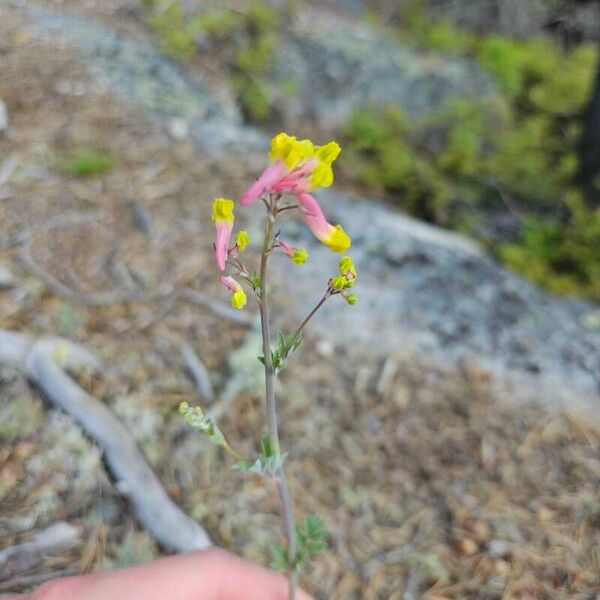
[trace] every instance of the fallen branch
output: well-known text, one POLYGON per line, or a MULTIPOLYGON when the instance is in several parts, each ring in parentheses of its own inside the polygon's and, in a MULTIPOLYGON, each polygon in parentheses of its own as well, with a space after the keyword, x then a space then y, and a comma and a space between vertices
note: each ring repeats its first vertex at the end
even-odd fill
POLYGON ((6 580, 18 573, 22 573, 42 563, 49 555, 58 554, 75 546, 81 535, 82 529, 64 522, 60 522, 50 526, 35 534, 33 538, 28 541, 12 546, 0 551, 0 580, 6 580))
POLYGON ((0 361, 23 370, 28 379, 37 386, 50 401, 75 419, 95 442, 102 448, 107 465, 116 480, 116 488, 129 499, 139 520, 166 549, 176 551, 186 551, 208 547, 212 544, 207 533, 172 501, 124 426, 104 404, 86 392, 67 375, 64 369, 87 370, 97 371, 101 365, 94 356, 82 347, 61 338, 48 337, 33 341, 21 334, 0 330, 0 361))
POLYGON ((208 403, 214 402, 214 391, 208 370, 199 358, 192 347, 189 344, 185 343, 180 346, 180 353, 185 366, 195 385, 197 391, 201 398, 208 403))
MULTIPOLYGON (((62 216, 36 228, 27 229, 21 233, 14 239, 0 242, 0 245, 20 245, 19 257, 24 268, 32 275, 38 279, 51 291, 58 296, 66 298, 76 303, 94 306, 105 306, 122 303, 133 303, 162 301, 166 302, 170 309, 170 303, 180 298, 197 305, 208 309, 218 316, 242 325, 249 325, 254 322, 255 316, 237 310, 222 302, 203 293, 188 287, 177 289, 171 286, 166 286, 156 290, 112 291, 93 293, 86 292, 72 288, 55 277, 36 261, 31 252, 30 241, 32 236, 40 232, 47 232, 67 227, 90 223, 97 219, 96 215, 90 213, 62 216)), ((151 324, 157 319, 154 319, 141 327, 145 328, 151 324)), ((156 318, 160 319, 162 314, 162 310, 156 318)))
POLYGON ((184 288, 179 291, 179 297, 193 303, 207 308, 217 315, 242 325, 249 325, 253 324, 255 320, 255 316, 251 314, 235 309, 224 303, 195 290, 190 288, 184 288))

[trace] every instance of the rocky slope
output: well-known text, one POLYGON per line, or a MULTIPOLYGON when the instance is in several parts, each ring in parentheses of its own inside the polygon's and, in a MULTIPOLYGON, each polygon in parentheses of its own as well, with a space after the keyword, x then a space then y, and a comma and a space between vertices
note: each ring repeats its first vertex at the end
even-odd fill
MULTIPOLYGON (((491 372, 507 383, 510 397, 534 397, 550 404, 583 406, 592 411, 599 407, 600 337, 597 308, 580 301, 549 296, 500 268, 471 241, 410 219, 372 199, 356 201, 336 191, 320 194, 334 220, 344 223, 354 240, 353 253, 361 273, 360 302, 350 313, 328 306, 319 321, 337 346, 351 344, 357 354, 366 351, 384 354, 400 350, 443 364, 471 363, 491 372)), ((249 169, 260 168, 270 132, 260 132, 243 125, 238 112, 221 104, 200 73, 189 73, 160 56, 149 42, 130 39, 89 20, 36 8, 28 8, 29 17, 42 35, 60 37, 81 50, 83 58, 114 92, 145 109, 151 118, 162 120, 176 137, 190 135, 201 150, 209 150, 217 160, 233 150, 249 169)), ((419 115, 438 106, 442 96, 493 88, 485 76, 466 61, 451 60, 425 67, 426 59, 389 40, 386 53, 373 53, 376 37, 364 26, 353 25, 352 38, 341 32, 333 36, 325 18, 317 33, 305 33, 301 24, 278 58, 282 74, 292 74, 302 82, 301 89, 313 92, 300 94, 291 105, 290 118, 313 113, 317 121, 346 116, 353 107, 364 103, 369 94, 380 101, 399 99, 419 115)), ((336 261, 298 227, 297 237, 309 247, 313 259, 305 268, 294 271, 294 293, 304 300, 302 282, 314 278, 326 280, 336 261)), ((282 275, 289 275, 290 266, 278 261, 282 275)), ((295 301, 299 313, 307 304, 295 301)))

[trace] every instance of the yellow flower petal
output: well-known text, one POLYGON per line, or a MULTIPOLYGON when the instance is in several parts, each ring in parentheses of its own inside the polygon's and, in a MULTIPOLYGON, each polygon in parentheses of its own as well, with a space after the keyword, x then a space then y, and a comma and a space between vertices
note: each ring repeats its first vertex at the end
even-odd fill
POLYGON ((239 252, 243 252, 246 248, 248 244, 249 240, 248 233, 244 230, 240 230, 237 234, 236 239, 236 243, 239 252))
POLYGON ((232 200, 224 198, 216 198, 213 203, 212 214, 212 219, 216 221, 223 221, 234 222, 234 216, 233 211, 234 207, 234 203, 232 200))
POLYGON ((271 150, 268 154, 272 161, 282 160, 289 169, 294 169, 299 163, 304 161, 313 156, 314 152, 314 144, 308 139, 298 141, 295 136, 291 136, 283 132, 281 132, 274 137, 271 142, 271 150))
POLYGON ((317 147, 315 151, 315 154, 319 161, 323 162, 329 165, 331 165, 339 155, 341 151, 341 148, 337 142, 332 141, 324 145, 317 147))
POLYGON ((299 265, 303 264, 307 261, 308 257, 308 251, 304 248, 298 250, 291 256, 291 260, 295 263, 299 265))
POLYGON ((241 309, 246 305, 247 301, 247 297, 243 289, 240 287, 233 293, 232 297, 231 304, 234 308, 241 309))
POLYGON ((320 187, 329 187, 333 183, 334 179, 333 171, 330 164, 323 162, 319 162, 314 169, 310 179, 311 189, 314 189, 320 187))
POLYGON ((351 240, 340 225, 337 225, 332 228, 328 236, 321 240, 322 242, 332 250, 336 252, 345 252, 351 247, 351 240))

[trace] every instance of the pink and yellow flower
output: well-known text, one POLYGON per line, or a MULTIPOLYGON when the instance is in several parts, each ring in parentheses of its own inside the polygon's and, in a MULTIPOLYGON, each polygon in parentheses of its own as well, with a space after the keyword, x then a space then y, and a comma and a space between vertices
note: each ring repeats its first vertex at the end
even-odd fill
POLYGON ((293 247, 282 241, 278 241, 278 245, 281 250, 289 256, 294 263, 300 265, 305 263, 308 258, 308 252, 305 248, 297 249, 293 247))
POLYGON ((233 211, 234 205, 234 201, 224 198, 216 198, 213 203, 212 218, 215 222, 216 231, 215 250, 215 255, 216 263, 220 271, 224 271, 227 257, 229 250, 229 245, 233 227, 234 217, 233 211))
POLYGON ((231 276, 221 276, 220 280, 223 285, 229 289, 232 293, 231 305, 238 309, 243 309, 247 302, 247 297, 240 283, 231 276))
POLYGON ((344 230, 341 225, 332 225, 328 223, 320 206, 315 198, 311 194, 305 193, 298 194, 298 200, 302 216, 305 222, 316 238, 335 252, 345 252, 351 247, 351 240, 344 230))
POLYGON ((263 195, 272 192, 296 194, 305 221, 317 239, 335 251, 344 252, 350 247, 351 241, 340 225, 334 226, 328 223, 316 199, 309 193, 319 187, 328 187, 334 182, 332 164, 340 153, 340 146, 332 141, 322 146, 316 146, 309 140, 299 140, 285 133, 280 133, 272 139, 269 156, 273 162, 265 169, 261 175, 248 189, 241 198, 241 204, 246 205, 255 201, 263 195))

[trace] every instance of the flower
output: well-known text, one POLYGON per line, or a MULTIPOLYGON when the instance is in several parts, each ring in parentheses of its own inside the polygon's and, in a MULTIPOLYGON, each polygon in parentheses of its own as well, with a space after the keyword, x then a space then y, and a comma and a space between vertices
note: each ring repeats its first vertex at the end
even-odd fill
POLYGON ((247 297, 240 283, 230 276, 221 276, 220 280, 222 284, 226 287, 233 293, 232 296, 231 304, 234 308, 241 309, 246 305, 247 301, 247 297))
POLYGON ((332 225, 328 223, 320 206, 317 201, 311 194, 305 193, 298 194, 298 199, 303 219, 316 238, 335 252, 345 252, 351 247, 351 239, 345 232, 341 225, 332 225))
POLYGON ((273 162, 250 187, 241 198, 241 204, 246 205, 252 203, 264 193, 276 191, 297 194, 314 190, 319 187, 327 187, 331 185, 334 179, 332 165, 342 149, 334 140, 322 146, 316 146, 309 140, 298 140, 294 137, 282 132, 275 136, 271 142, 271 149, 269 156, 273 162))
POLYGON ((336 292, 341 292, 342 294, 349 304, 355 304, 357 300, 356 294, 350 294, 346 289, 352 287, 356 283, 357 275, 356 269, 352 260, 349 256, 343 256, 339 262, 339 266, 340 276, 333 277, 329 280, 329 284, 332 290, 336 292))
POLYGON ((212 218, 215 222, 216 230, 215 253, 215 257, 217 265, 220 271, 224 271, 226 259, 228 254, 230 238, 233 227, 234 217, 233 211, 234 205, 234 201, 224 198, 216 198, 213 203, 212 218))
POLYGON ((299 265, 304 264, 308 258, 308 252, 305 248, 297 249, 288 245, 284 241, 279 241, 278 244, 281 249, 290 257, 293 262, 299 265))
POLYGON ((334 226, 328 223, 317 201, 309 192, 319 187, 328 187, 334 182, 332 164, 340 153, 340 147, 336 142, 332 141, 322 146, 315 146, 309 139, 301 140, 282 132, 272 138, 269 156, 273 161, 243 195, 240 201, 242 205, 250 204, 267 192, 290 193, 296 195, 305 221, 318 239, 333 250, 339 252, 344 252, 350 247, 351 241, 340 225, 334 226))
POLYGON ((316 146, 309 140, 297 140, 295 136, 284 133, 278 133, 271 141, 271 150, 268 157, 274 162, 264 170, 261 175, 246 191, 241 200, 242 205, 251 204, 266 192, 287 192, 291 194, 298 194, 302 192, 309 192, 319 187, 329 187, 333 182, 333 170, 331 166, 342 150, 337 142, 330 142, 322 146, 316 146))
POLYGON ((333 183, 334 179, 332 164, 341 151, 340 147, 334 140, 323 146, 316 147, 308 140, 296 141, 285 134, 279 134, 274 140, 282 136, 287 136, 283 144, 276 145, 275 151, 271 151, 270 155, 272 159, 283 160, 291 169, 289 173, 273 185, 273 190, 295 194, 311 191, 319 187, 328 187, 333 183), (293 162, 293 166, 289 166, 290 152, 293 162))
POLYGON ((350 288, 356 282, 357 276, 357 272, 354 264, 352 260, 349 256, 344 256, 340 259, 339 264, 340 274, 345 277, 348 282, 350 288))
POLYGON ((237 233, 236 240, 236 245, 238 252, 243 252, 246 248, 248 244, 249 240, 248 234, 245 230, 241 230, 237 233))
POLYGON ((355 305, 358 300, 358 298, 357 294, 353 293, 349 293, 345 291, 341 293, 343 294, 342 295, 345 299, 349 305, 355 305))
POLYGON ((348 282, 346 278, 342 276, 339 276, 335 277, 330 280, 330 284, 333 290, 340 291, 348 287, 348 282))

